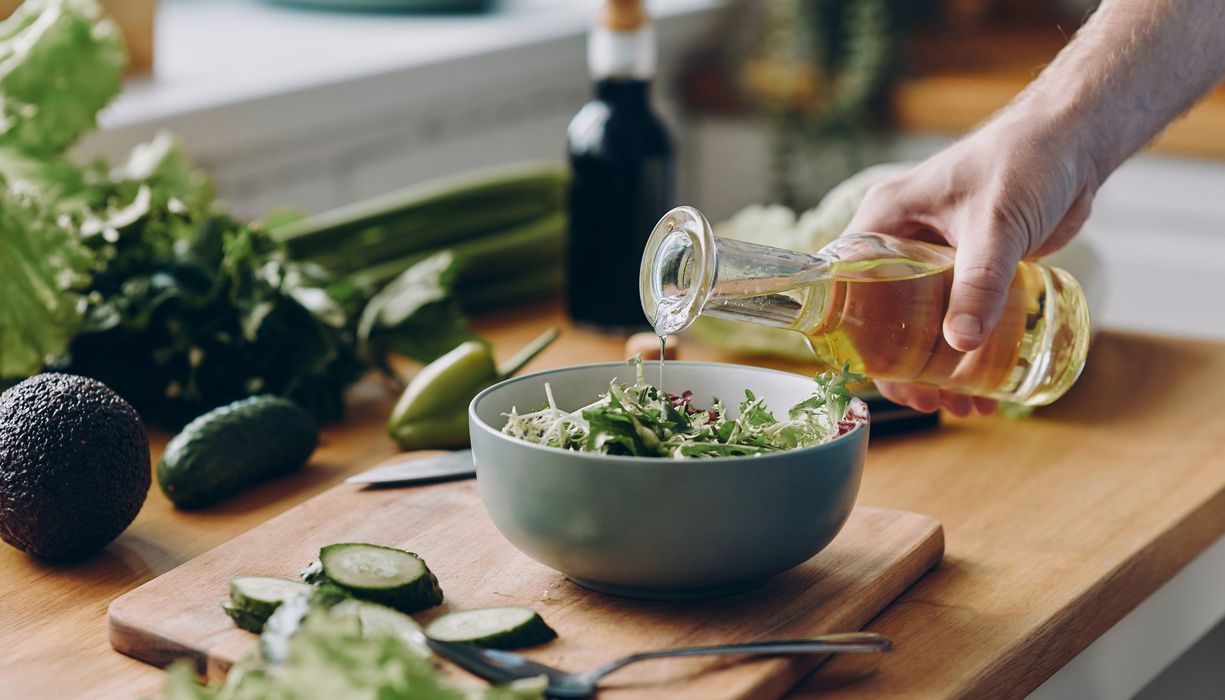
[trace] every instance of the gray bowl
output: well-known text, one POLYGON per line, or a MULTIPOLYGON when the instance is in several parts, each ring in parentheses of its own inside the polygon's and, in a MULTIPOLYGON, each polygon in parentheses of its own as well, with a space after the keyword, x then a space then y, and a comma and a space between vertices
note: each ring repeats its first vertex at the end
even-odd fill
MULTIPOLYGON (((506 380, 478 394, 469 407, 469 422, 480 495, 495 526, 518 550, 586 587, 611 594, 644 598, 678 599, 721 596, 747 589, 814 556, 832 540, 848 518, 858 491, 869 435, 867 422, 826 444, 763 456, 683 460, 597 455, 535 445, 500 434, 509 410, 532 411, 544 404, 546 382, 550 384, 558 406, 578 408, 595 400, 615 376, 632 382, 634 369, 623 362, 562 368, 506 380)), ((697 405, 709 405, 717 395, 734 409, 748 387, 778 415, 812 393, 812 380, 805 376, 740 365, 675 361, 666 363, 666 390, 692 389, 697 405)), ((654 378, 658 364, 648 363, 648 376, 654 378)))

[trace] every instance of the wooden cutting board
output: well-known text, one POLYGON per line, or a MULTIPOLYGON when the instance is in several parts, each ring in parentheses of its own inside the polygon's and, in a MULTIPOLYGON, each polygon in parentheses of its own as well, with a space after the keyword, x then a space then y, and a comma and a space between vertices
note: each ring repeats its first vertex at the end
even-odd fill
MULTIPOLYGON (((218 605, 233 575, 268 575, 294 578, 324 545, 340 541, 361 541, 395 546, 419 553, 439 577, 447 602, 417 617, 422 623, 449 609, 518 604, 534 606, 560 634, 553 643, 525 652, 534 659, 569 670, 583 670, 632 652, 656 648, 796 637, 859 629, 938 561, 944 549, 941 524, 929 517, 908 512, 857 507, 841 534, 820 555, 753 590, 713 601, 665 602, 629 600, 588 591, 518 552, 502 538, 486 515, 472 481, 406 489, 368 490, 349 485, 338 486, 113 600, 108 612, 110 642, 118 651, 157 666, 188 657, 210 678, 218 678, 254 645, 256 637, 235 627, 218 605)), ((667 659, 632 666, 610 677, 600 697, 623 698, 652 697, 755 700, 780 697, 820 662, 812 656, 731 662, 726 658, 667 659)))

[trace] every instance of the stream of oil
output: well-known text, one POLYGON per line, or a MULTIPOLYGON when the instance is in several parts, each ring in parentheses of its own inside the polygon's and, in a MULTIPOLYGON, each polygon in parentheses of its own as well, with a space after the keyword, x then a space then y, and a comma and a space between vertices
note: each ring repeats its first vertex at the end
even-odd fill
POLYGON ((666 408, 667 395, 664 389, 664 369, 666 358, 666 348, 667 334, 658 335, 660 343, 659 364, 659 378, 657 387, 660 398, 662 412, 666 413, 666 408))
POLYGON ((683 327, 684 323, 677 323, 685 318, 683 308, 685 301, 684 295, 675 295, 664 298, 660 301, 656 309, 654 329, 659 338, 660 344, 658 389, 662 402, 666 400, 666 393, 664 387, 664 373, 667 337, 678 328, 683 327))

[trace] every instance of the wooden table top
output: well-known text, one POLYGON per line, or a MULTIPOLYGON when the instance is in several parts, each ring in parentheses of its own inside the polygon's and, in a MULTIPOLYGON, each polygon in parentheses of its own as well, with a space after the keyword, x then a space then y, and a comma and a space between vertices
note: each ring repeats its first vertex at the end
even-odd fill
MULTIPOLYGON (((894 638, 897 648, 866 676, 849 658, 834 660, 797 692, 796 697, 1022 697, 1056 671, 1225 532, 1225 414, 1216 398, 1225 393, 1225 344, 1103 332, 1095 343, 1084 378, 1063 400, 1028 419, 979 418, 946 420, 941 430, 873 439, 859 503, 922 512, 942 520, 947 540, 945 560, 868 626, 894 638)), ((213 509, 191 513, 175 511, 155 486, 135 524, 98 556, 73 566, 44 563, 0 544, 0 697, 136 698, 159 689, 162 672, 113 652, 107 643, 105 609, 113 598, 233 537, 391 454, 395 448, 381 428, 391 398, 373 381, 354 389, 349 422, 326 431, 323 444, 305 472, 258 487, 213 509)), ((544 304, 480 320, 479 328, 508 354, 562 316, 556 305, 544 304)), ((622 358, 623 340, 567 328, 562 339, 533 363, 534 368, 622 358)), ((683 359, 717 359, 715 352, 691 344, 682 350, 683 359)), ((155 435, 155 454, 166 438, 155 435)))

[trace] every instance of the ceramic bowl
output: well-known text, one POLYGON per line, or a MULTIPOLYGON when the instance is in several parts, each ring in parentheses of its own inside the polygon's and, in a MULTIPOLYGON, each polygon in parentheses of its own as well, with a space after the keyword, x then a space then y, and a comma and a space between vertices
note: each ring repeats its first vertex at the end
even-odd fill
MULTIPOLYGON (((761 456, 682 460, 600 455, 531 444, 502 434, 506 413, 516 406, 521 413, 542 406, 548 382, 559 406, 579 408, 595 400, 615 377, 632 383, 635 370, 623 362, 556 369, 506 380, 476 395, 469 408, 470 431, 480 495, 495 526, 520 551, 583 586, 606 593, 633 597, 672 599, 713 597, 745 590, 816 555, 835 537, 851 512, 858 490, 870 432, 866 420, 839 438, 820 445, 761 456)), ((778 415, 813 392, 811 377, 740 365, 671 361, 666 363, 665 390, 693 390, 697 406, 710 405, 716 396, 734 409, 749 388, 778 415)), ((647 377, 654 377, 659 366, 648 362, 647 377)))

